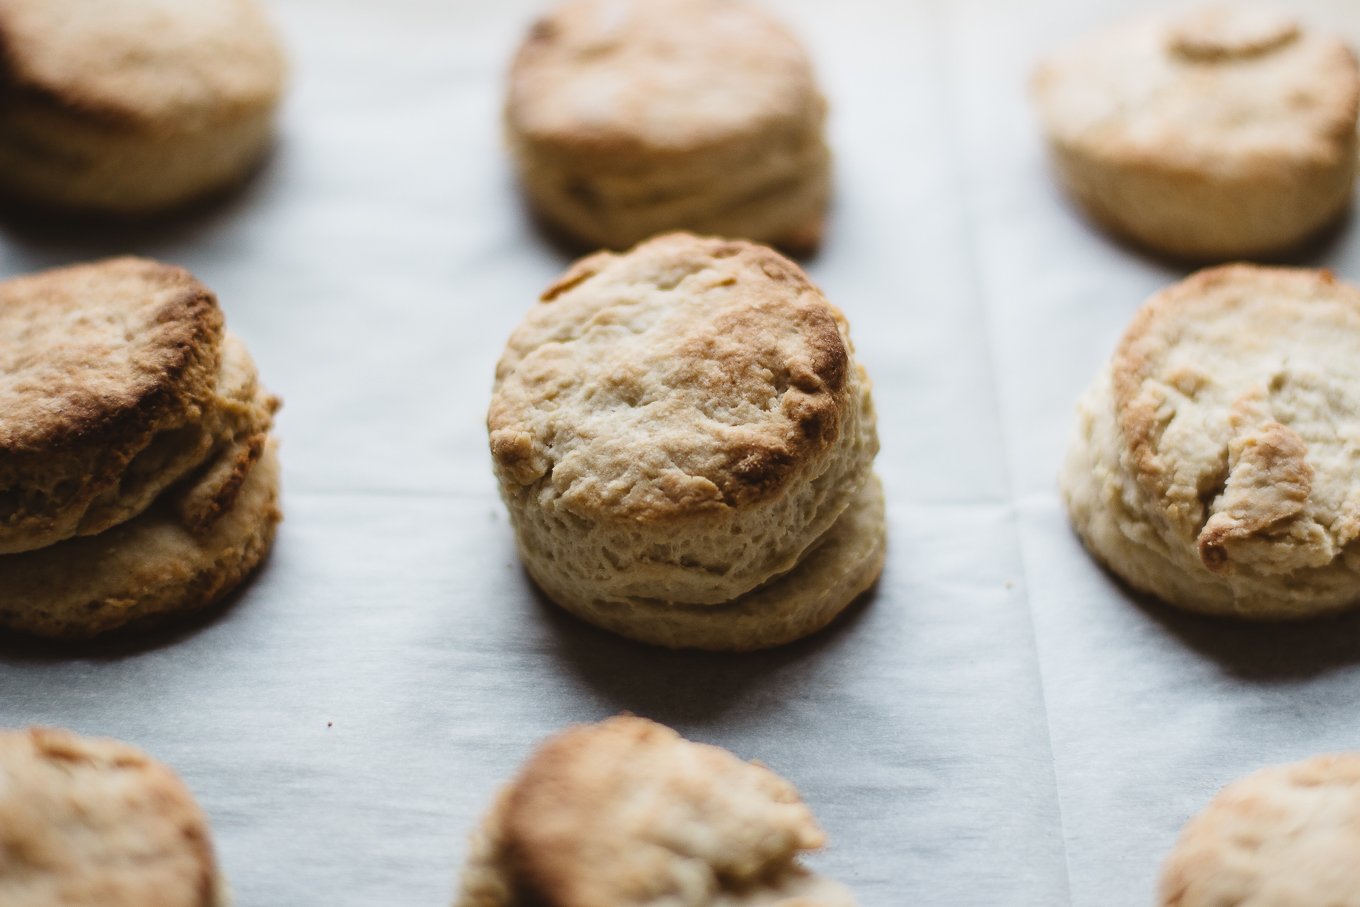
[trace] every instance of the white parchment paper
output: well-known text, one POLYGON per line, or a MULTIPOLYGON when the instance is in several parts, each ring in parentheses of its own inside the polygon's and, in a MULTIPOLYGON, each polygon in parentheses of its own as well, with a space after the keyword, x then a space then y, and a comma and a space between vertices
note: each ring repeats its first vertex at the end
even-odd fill
MULTIPOLYGON (((1129 596, 1088 560, 1068 530, 1054 487, 1075 400, 1144 296, 1184 273, 1115 244, 1084 226, 1050 185, 1024 91, 1029 69, 1043 51, 1138 6, 1130 2, 771 0, 811 45, 832 105, 839 191, 828 243, 808 269, 851 320, 860 354, 875 379, 892 536, 889 564, 873 598, 824 635, 775 652, 731 658, 655 651, 596 632, 544 605, 520 570, 490 474, 483 421, 494 363, 508 332, 567 261, 525 221, 499 141, 498 115, 503 67, 537 3, 436 0, 275 0, 297 66, 279 152, 245 192, 216 207, 155 229, 70 229, 0 222, 0 272, 5 276, 115 253, 137 252, 187 266, 218 291, 232 328, 246 338, 269 385, 284 397, 285 524, 269 564, 228 608, 176 634, 70 652, 25 641, 0 642, 0 726, 48 723, 132 741, 177 767, 207 807, 239 905, 442 905, 450 899, 468 835, 499 785, 539 739, 566 724, 631 710, 768 764, 797 783, 832 838, 814 864, 853 886, 865 906, 1151 905, 1157 868, 1180 826, 1223 782, 1267 763, 1360 745, 1360 621, 1290 628, 1239 627, 1184 617, 1129 596)), ((1360 279, 1360 233, 1349 227, 1305 260, 1360 279)), ((1318 19, 1360 35, 1360 10, 1323 1, 1302 5, 1318 19)))

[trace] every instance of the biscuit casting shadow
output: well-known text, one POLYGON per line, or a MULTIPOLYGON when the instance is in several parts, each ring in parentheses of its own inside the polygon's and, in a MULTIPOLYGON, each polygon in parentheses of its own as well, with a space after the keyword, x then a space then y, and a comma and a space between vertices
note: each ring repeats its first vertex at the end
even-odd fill
POLYGON ((115 663, 184 644, 218 624, 230 620, 239 608, 244 608, 252 585, 264 581, 272 559, 272 552, 251 575, 245 584, 232 590, 216 603, 200 610, 168 616, 152 625, 133 625, 95 639, 80 641, 58 641, 18 633, 0 632, 0 664, 53 664, 79 662, 115 663))
POLYGON ((239 181, 162 214, 124 221, 100 215, 48 209, 8 199, 0 200, 0 239, 12 252, 1 260, 8 262, 14 254, 26 259, 23 268, 5 267, 6 271, 35 269, 66 264, 72 261, 110 257, 136 251, 168 259, 177 258, 177 250, 201 247, 203 235, 231 224, 252 206, 259 206, 270 192, 286 150, 280 141, 239 181))
POLYGON ((1101 567, 1124 598, 1189 648, 1215 661, 1229 674, 1245 681, 1265 684, 1293 682, 1360 665, 1360 612, 1327 618, 1273 623, 1245 623, 1229 618, 1209 617, 1184 612, 1129 587, 1106 568, 1101 567))
POLYGON ((740 723, 743 713, 753 710, 765 716, 778 709, 803 678, 826 672, 828 664, 854 640, 856 630, 870 608, 875 607, 879 584, 875 584, 825 629, 812 636, 784 646, 751 653, 714 653, 665 649, 631 641, 596 628, 563 612, 524 575, 524 585, 535 597, 541 617, 551 629, 553 643, 549 656, 599 694, 611 710, 635 712, 669 724, 686 726, 740 723))

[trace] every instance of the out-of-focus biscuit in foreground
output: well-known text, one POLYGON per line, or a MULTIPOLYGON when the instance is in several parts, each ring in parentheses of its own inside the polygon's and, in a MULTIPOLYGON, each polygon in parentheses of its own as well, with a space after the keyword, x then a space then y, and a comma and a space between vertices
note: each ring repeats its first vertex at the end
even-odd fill
POLYGON ((830 157, 824 138, 825 105, 804 48, 784 27, 759 7, 740 0, 570 0, 534 24, 511 68, 506 114, 508 137, 528 199, 544 221, 583 247, 623 249, 661 232, 680 229, 749 239, 776 245, 793 254, 811 253, 820 242, 830 191, 830 157))
POLYGON ((796 861, 800 853, 822 847, 825 836, 791 784, 760 765, 744 762, 725 750, 684 740, 668 728, 640 718, 619 717, 594 725, 575 726, 546 740, 502 794, 474 838, 455 907, 660 907, 853 907, 854 898, 842 884, 811 874, 796 861))
POLYGON ((1137 314, 1111 359, 1080 404, 1077 428, 1062 477, 1062 491, 1073 523, 1092 553, 1132 586, 1192 611, 1255 619, 1303 618, 1350 608, 1360 602, 1360 461, 1360 291, 1325 272, 1236 265, 1203 271, 1155 295, 1137 314))
POLYGON ((1360 865, 1352 858, 1360 841, 1360 754, 1318 755, 1307 761, 1265 769, 1228 785, 1184 829, 1162 872, 1159 903, 1162 907, 1225 907, 1232 904, 1259 907, 1360 907, 1360 865))
POLYGON ((226 886, 216 864, 207 819, 181 781, 170 769, 130 746, 111 740, 81 737, 66 731, 36 728, 25 731, 0 731, 0 860, 0 903, 8 907, 228 907, 226 886))
POLYGON ((1338 219, 1350 204, 1356 169, 1360 71, 1354 55, 1340 39, 1301 28, 1290 13, 1234 2, 1174 16, 1145 18, 1088 39, 1042 63, 1033 81, 1034 94, 1057 172, 1067 191, 1096 222, 1144 247, 1184 259, 1210 261, 1268 256, 1291 251, 1338 219))
POLYGON ((745 650, 784 644, 824 627, 875 581, 884 563, 885 531, 882 489, 871 468, 878 445, 868 379, 854 355, 847 322, 796 265, 767 248, 745 242, 672 234, 649 241, 624 254, 603 253, 578 261, 513 332, 499 365, 488 420, 494 464, 527 570, 550 598, 587 621, 634 639, 677 648, 745 650))
POLYGON ((147 216, 194 201, 228 187, 244 178, 272 143, 274 115, 283 91, 286 67, 283 50, 256 0, 0 0, 0 192, 29 205, 123 217, 147 216))
POLYGON ((88 637, 153 617, 203 607, 218 600, 264 558, 278 520, 278 467, 270 432, 278 401, 262 387, 246 346, 225 330, 216 297, 187 271, 146 260, 125 258, 53 270, 0 283, 0 589, 0 627, 57 637, 88 637))

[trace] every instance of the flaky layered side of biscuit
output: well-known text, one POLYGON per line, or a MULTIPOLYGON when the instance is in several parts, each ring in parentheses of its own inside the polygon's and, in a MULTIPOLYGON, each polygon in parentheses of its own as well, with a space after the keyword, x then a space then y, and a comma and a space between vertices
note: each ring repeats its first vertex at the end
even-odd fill
POLYGON ((278 467, 270 432, 279 401, 261 386, 254 363, 241 340, 224 331, 215 296, 185 271, 144 260, 118 259, 46 272, 0 284, 0 404, 7 416, 0 424, 0 628, 59 638, 86 637, 215 604, 263 559, 278 523, 278 467))
POLYGON ((621 249, 661 232, 682 229, 770 242, 798 255, 813 250, 820 240, 830 191, 830 157, 824 136, 826 109, 805 51, 789 32, 753 4, 707 0, 652 0, 630 5, 610 5, 594 0, 570 0, 532 27, 512 66, 505 116, 507 136, 529 201, 544 220, 581 246, 621 249))
POLYGON ((0 191, 19 201, 56 208, 126 217, 145 216, 188 203, 231 186, 247 174, 270 146, 286 71, 282 48, 256 0, 203 0, 177 5, 145 0, 93 4, 64 0, 11 0, 0 6, 0 43, 6 64, 0 77, 0 191))
POLYGON ((175 772, 135 748, 114 740, 82 737, 62 729, 34 728, 24 731, 0 731, 0 825, 5 835, 4 861, 0 865, 0 902, 11 907, 227 907, 230 899, 215 858, 207 818, 175 772))
POLYGON ((1339 39, 1302 30, 1290 13, 1240 3, 1146 19, 1112 29, 1051 57, 1036 72, 1032 88, 1058 175, 1068 193, 1101 226, 1140 245, 1181 258, 1207 261, 1268 256, 1291 250, 1334 222, 1350 204, 1357 162, 1356 124, 1360 111, 1360 69, 1352 52, 1339 39))
POLYGON ((824 836, 791 784, 760 765, 743 762, 723 749, 688 742, 669 729, 641 718, 619 717, 598 724, 572 727, 545 742, 501 795, 474 838, 455 907, 592 907, 601 903, 624 907, 664 903, 685 907, 850 907, 855 900, 843 886, 810 873, 796 862, 800 853, 822 847, 824 836))
POLYGON ((1130 584, 1180 607, 1208 613, 1258 619, 1302 618, 1354 607, 1360 600, 1360 477, 1352 450, 1360 429, 1360 371, 1360 292, 1324 272, 1233 266, 1205 271, 1155 296, 1134 319, 1111 363, 1084 397, 1062 480, 1063 495, 1074 526, 1097 557, 1130 584))
POLYGON ((846 322, 797 267, 768 248, 678 233, 651 241, 624 255, 601 254, 578 262, 513 333, 500 363, 488 421, 492 454, 526 568, 550 597, 579 616, 625 635, 667 645, 741 650, 785 643, 825 625, 877 576, 883 553, 881 492, 870 471, 878 445, 868 379, 854 357, 846 322))

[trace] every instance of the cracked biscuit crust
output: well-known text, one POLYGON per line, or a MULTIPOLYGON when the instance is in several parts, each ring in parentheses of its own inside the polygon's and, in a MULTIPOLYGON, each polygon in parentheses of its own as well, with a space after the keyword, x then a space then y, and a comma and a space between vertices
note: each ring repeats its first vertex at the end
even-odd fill
POLYGON ((669 729, 644 719, 625 716, 566 730, 544 743, 502 795, 475 839, 457 907, 595 907, 604 903, 617 907, 756 907, 852 907, 854 899, 842 885, 811 875, 795 861, 801 852, 822 847, 824 836, 791 784, 760 765, 741 761, 724 749, 688 742, 669 729))
POLYGON ((1239 265, 1204 271, 1158 294, 1138 313, 1116 351, 1110 367, 1084 399, 1077 433, 1064 477, 1064 492, 1075 524, 1095 553, 1134 585, 1193 610, 1260 618, 1302 617, 1348 607, 1360 600, 1360 470, 1360 292, 1326 273, 1239 265))
POLYGON ((527 566, 558 598, 583 604, 636 602, 716 605, 728 602, 793 569, 858 497, 868 481, 877 443, 867 378, 854 358, 845 320, 795 265, 764 246, 676 234, 649 241, 624 255, 602 254, 582 260, 554 285, 511 337, 500 364, 488 419, 492 457, 527 566))
POLYGON ((1360 869, 1353 857, 1360 845, 1360 755, 1323 755, 1302 762, 1265 769, 1228 785, 1183 831, 1163 870, 1160 888, 1160 905, 1169 907, 1360 907, 1360 869))
POLYGON ((145 450, 156 456, 196 433, 211 405, 221 366, 223 320, 215 296, 186 271, 149 261, 125 258, 49 271, 0 283, 0 467, 0 554, 37 548, 80 533, 105 528, 82 525, 89 511, 120 497, 127 472, 140 470, 135 458, 145 450))
POLYGON ((1288 251, 1324 228, 1349 205, 1356 166, 1356 127, 1360 106, 1360 69, 1352 52, 1338 39, 1301 29, 1291 14, 1246 4, 1222 4, 1171 17, 1148 18, 1099 34, 1049 59, 1037 70, 1032 88, 1058 173, 1070 194, 1100 224, 1146 247, 1185 259, 1208 260, 1256 257, 1288 251))
POLYGON ((0 731, 0 904, 18 907, 226 907, 206 818, 175 773, 136 749, 116 741, 81 737, 63 730, 34 728, 26 731, 0 731))

